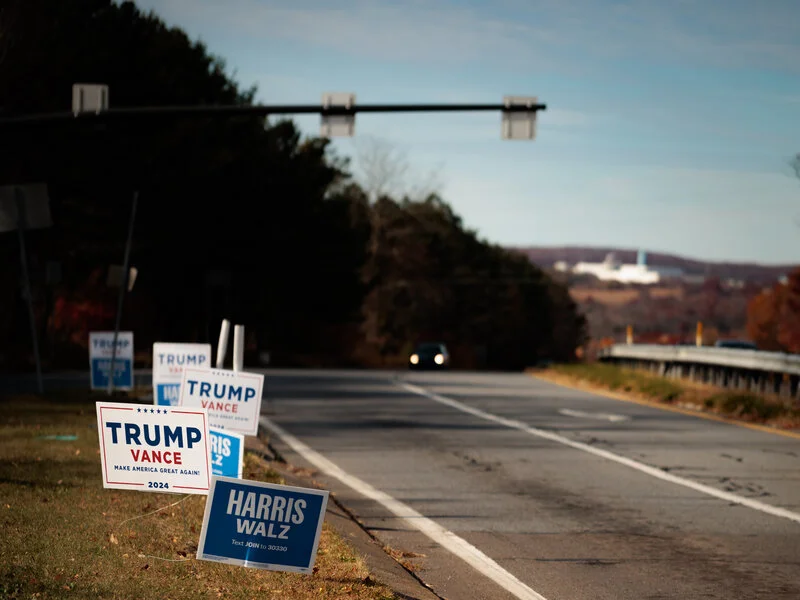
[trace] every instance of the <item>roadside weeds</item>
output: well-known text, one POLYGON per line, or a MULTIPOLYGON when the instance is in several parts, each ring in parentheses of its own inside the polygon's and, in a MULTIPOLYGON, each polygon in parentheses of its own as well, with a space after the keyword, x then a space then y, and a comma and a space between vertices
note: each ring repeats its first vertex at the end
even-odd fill
POLYGON ((589 389, 610 391, 634 399, 640 399, 710 414, 736 421, 766 425, 778 429, 792 430, 800 427, 800 409, 794 401, 776 397, 728 390, 684 380, 673 380, 637 370, 601 363, 579 363, 573 364, 556 365, 543 369, 527 369, 528 374, 556 383, 577 385, 589 389))
MULTIPOLYGON (((36 598, 231 598, 280 597, 304 599, 349 598, 369 600, 389 600, 396 597, 390 589, 372 578, 364 561, 328 524, 324 525, 313 575, 274 572, 195 560, 206 497, 103 489, 94 404, 85 393, 40 397, 21 395, 0 402, 0 511, 3 533, 0 537, 0 597, 9 599, 36 598)), ((284 484, 283 478, 258 454, 246 451, 243 478, 284 484)))

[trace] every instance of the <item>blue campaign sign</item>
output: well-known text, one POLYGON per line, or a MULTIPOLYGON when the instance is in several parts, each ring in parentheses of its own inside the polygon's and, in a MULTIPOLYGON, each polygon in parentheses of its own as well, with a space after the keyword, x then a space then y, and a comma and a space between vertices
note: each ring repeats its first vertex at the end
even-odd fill
MULTIPOLYGON (((104 389, 108 387, 111 361, 114 345, 113 340, 114 332, 90 332, 89 343, 91 378, 91 389, 104 389)), ((118 332, 114 365, 114 387, 120 390, 133 390, 133 332, 118 332)))
POLYGON ((314 565, 328 498, 329 491, 272 484, 262 482, 214 476, 207 501, 197 554, 198 559, 262 569, 310 574, 314 565))
POLYGON ((154 392, 155 404, 162 406, 177 406, 180 394, 180 383, 157 383, 153 385, 155 393, 154 392))
POLYGON ((212 474, 214 475, 241 478, 243 466, 244 436, 233 432, 227 432, 219 429, 209 428, 209 436, 211 447, 212 474))

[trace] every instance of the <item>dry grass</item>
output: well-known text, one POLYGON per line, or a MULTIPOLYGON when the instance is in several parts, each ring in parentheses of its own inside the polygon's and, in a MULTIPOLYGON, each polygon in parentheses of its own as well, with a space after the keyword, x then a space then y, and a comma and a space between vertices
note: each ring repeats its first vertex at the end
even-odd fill
POLYGON ((685 290, 681 287, 655 287, 649 290, 651 298, 658 299, 673 298, 677 300, 683 300, 685 296, 685 290))
MULTIPOLYGON (((637 288, 609 289, 574 287, 570 289, 570 294, 574 301, 581 303, 586 302, 590 297, 597 303, 609 306, 624 306, 631 302, 641 299, 641 290, 637 288)), ((652 299, 668 299, 683 300, 685 295, 684 290, 680 287, 650 287, 647 291, 652 299)))
MULTIPOLYGON (((264 571, 195 560, 195 555, 206 497, 102 489, 94 404, 82 393, 43 400, 29 395, 0 403, 0 510, 3 534, 0 538, 0 598, 149 598, 160 599, 203 598, 394 599, 391 591, 371 578, 363 560, 332 530, 324 526, 313 576, 264 571), (74 441, 42 438, 55 435, 78 436, 74 441)), ((243 477, 280 483, 280 477, 259 456, 247 454, 243 477)))
POLYGON ((630 289, 610 290, 591 288, 571 288, 570 294, 575 302, 581 303, 585 302, 590 298, 601 304, 608 305, 625 305, 640 298, 640 292, 636 289, 630 289))
POLYGON ((593 388, 628 394, 633 397, 677 405, 742 421, 766 424, 785 429, 800 428, 800 408, 790 400, 750 393, 735 392, 687 381, 668 379, 644 372, 602 363, 581 363, 568 365, 557 365, 547 369, 534 371, 536 375, 557 383, 576 383, 593 388))

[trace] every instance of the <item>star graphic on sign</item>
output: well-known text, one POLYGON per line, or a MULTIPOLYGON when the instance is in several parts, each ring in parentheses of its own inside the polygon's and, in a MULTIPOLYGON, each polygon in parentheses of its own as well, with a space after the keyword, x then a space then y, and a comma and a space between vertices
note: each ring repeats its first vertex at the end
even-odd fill
POLYGON ((141 413, 141 408, 137 408, 137 412, 140 413, 141 413))
POLYGON ((154 413, 154 409, 151 408, 150 411, 151 414, 154 413))

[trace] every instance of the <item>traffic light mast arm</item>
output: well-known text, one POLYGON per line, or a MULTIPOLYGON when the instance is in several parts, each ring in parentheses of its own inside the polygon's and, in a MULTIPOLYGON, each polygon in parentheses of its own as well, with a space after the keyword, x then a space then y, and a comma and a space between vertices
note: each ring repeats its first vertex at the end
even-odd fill
POLYGON ((40 123, 50 123, 79 119, 93 121, 142 117, 167 117, 190 116, 196 117, 255 116, 318 114, 325 116, 350 116, 359 113, 406 113, 429 112, 484 112, 497 111, 507 113, 525 113, 546 110, 546 104, 520 105, 490 104, 362 104, 349 107, 332 105, 327 107, 321 105, 246 105, 172 106, 119 108, 102 110, 95 112, 88 111, 80 112, 64 111, 60 112, 22 115, 0 119, 0 126, 40 123))
POLYGON ((355 94, 336 92, 323 94, 321 105, 234 105, 166 106, 109 108, 109 87, 104 84, 75 83, 72 92, 72 110, 53 113, 10 116, 0 119, 0 130, 73 123, 105 123, 145 119, 149 121, 161 118, 227 118, 248 116, 265 118, 272 115, 320 114, 321 118, 321 133, 322 137, 353 136, 355 132, 355 117, 357 113, 412 113, 475 112, 498 111, 502 113, 501 134, 503 139, 535 139, 537 112, 547 108, 545 104, 539 104, 536 97, 520 96, 505 96, 502 104, 357 104, 355 94))

